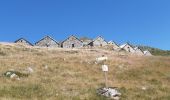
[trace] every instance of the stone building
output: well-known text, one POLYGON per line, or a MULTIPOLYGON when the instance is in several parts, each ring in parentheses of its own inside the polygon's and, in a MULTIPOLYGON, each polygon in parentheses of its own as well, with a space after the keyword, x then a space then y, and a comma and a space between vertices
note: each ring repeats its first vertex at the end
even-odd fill
POLYGON ((79 39, 83 42, 83 46, 86 47, 87 47, 90 42, 92 42, 92 39, 85 37, 79 39))
POLYGON ((134 48, 135 52, 133 52, 137 55, 144 55, 143 51, 138 47, 136 47, 134 48))
POLYGON ((72 35, 69 37, 61 43, 61 47, 64 48, 79 48, 83 47, 83 42, 79 39, 76 37, 72 35))
POLYGON ((30 42, 23 38, 21 38, 17 40, 13 43, 16 43, 25 45, 29 46, 33 46, 30 42))
POLYGON ((108 45, 107 41, 103 38, 104 37, 99 36, 98 37, 88 44, 89 45, 93 47, 102 47, 108 45))
POLYGON ((46 36, 40 40, 34 44, 36 45, 34 46, 45 47, 59 47, 59 44, 56 40, 49 36, 46 36))
POLYGON ((128 43, 121 45, 120 48, 128 52, 134 53, 135 51, 133 47, 128 43))
POLYGON ((152 55, 150 51, 146 50, 145 52, 144 50, 144 55, 148 56, 152 56, 152 55))
POLYGON ((108 45, 113 47, 114 50, 119 50, 120 48, 118 44, 112 41, 110 41, 109 40, 108 45))

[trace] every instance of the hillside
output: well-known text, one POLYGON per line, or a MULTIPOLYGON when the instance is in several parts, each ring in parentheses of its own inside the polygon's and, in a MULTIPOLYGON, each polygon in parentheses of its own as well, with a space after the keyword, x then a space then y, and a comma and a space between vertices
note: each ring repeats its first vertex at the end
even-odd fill
POLYGON ((23 72, 27 67, 31 67, 34 71, 28 77, 24 77, 19 80, 13 80, 9 78, 1 76, 0 79, 0 99, 3 100, 67 100, 106 100, 106 98, 96 95, 96 89, 104 86, 103 72, 101 70, 101 65, 95 63, 96 57, 103 55, 108 56, 109 60, 105 63, 109 66, 108 79, 108 85, 111 87, 118 87, 122 95, 122 100, 169 100, 170 98, 170 57, 153 56, 151 57, 141 56, 137 56, 129 54, 125 52, 116 52, 99 49, 81 49, 41 48, 26 47, 26 46, 14 44, 0 44, 0 71, 1 75, 5 72, 9 70, 13 70, 23 72))
POLYGON ((139 47, 143 50, 149 50, 153 55, 160 56, 170 56, 170 51, 168 50, 162 50, 160 49, 147 46, 144 46, 140 45, 139 47))

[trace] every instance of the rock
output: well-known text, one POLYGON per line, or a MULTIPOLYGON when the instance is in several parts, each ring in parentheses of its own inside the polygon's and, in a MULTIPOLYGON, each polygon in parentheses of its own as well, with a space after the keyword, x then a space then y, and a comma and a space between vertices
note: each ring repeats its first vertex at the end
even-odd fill
POLYGON ((120 100, 120 97, 118 96, 112 98, 115 100, 120 100))
POLYGON ((14 73, 11 75, 10 76, 11 79, 17 77, 19 77, 14 73))
POLYGON ((5 72, 3 76, 8 77, 11 79, 18 80, 20 80, 19 76, 18 75, 17 76, 18 72, 12 71, 7 71, 6 74, 5 72))
POLYGON ((119 93, 118 90, 115 88, 101 88, 97 90, 97 93, 100 95, 102 95, 106 97, 111 98, 115 100, 119 100, 121 95, 120 91, 119 93))
POLYGON ((143 86, 142 89, 143 90, 145 91, 147 88, 143 86))
POLYGON ((10 72, 6 72, 6 76, 10 77, 12 73, 10 72))
POLYGON ((28 67, 27 70, 29 73, 33 73, 35 71, 30 67, 28 67))
POLYGON ((47 65, 43 68, 48 69, 48 66, 47 65))
POLYGON ((20 80, 20 77, 28 77, 28 74, 26 74, 16 71, 8 71, 3 74, 4 77, 8 77, 12 79, 15 79, 20 80))

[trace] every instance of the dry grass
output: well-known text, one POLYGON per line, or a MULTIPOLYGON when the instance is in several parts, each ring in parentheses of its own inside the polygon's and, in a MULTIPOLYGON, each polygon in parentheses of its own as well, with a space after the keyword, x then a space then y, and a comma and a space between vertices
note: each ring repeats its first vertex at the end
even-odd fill
POLYGON ((20 45, 7 45, 0 45, 0 73, 2 74, 8 70, 13 69, 17 71, 24 71, 28 67, 32 67, 35 71, 27 78, 21 78, 20 81, 8 79, 9 78, 0 77, 0 98, 3 100, 41 100, 105 100, 105 98, 96 95, 96 89, 104 86, 103 74, 101 70, 100 64, 95 64, 95 58, 102 55, 105 55, 109 57, 109 60, 105 63, 109 65, 108 82, 110 87, 118 87, 123 95, 122 96, 122 100, 170 100, 170 57, 146 57, 131 55, 127 54, 124 52, 117 53, 117 52, 95 49, 91 50, 89 49, 69 50, 71 49, 62 50, 64 49, 33 48, 20 45), (146 87, 146 91, 142 90, 142 87, 146 87), (48 66, 48 69, 45 69, 45 66, 48 66))

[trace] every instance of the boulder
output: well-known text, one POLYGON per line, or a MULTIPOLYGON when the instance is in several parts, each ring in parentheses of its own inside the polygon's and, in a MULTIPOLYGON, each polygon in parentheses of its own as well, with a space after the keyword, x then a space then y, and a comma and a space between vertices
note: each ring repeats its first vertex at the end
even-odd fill
POLYGON ((115 100, 119 100, 121 95, 121 94, 118 90, 117 88, 113 88, 109 87, 110 88, 101 88, 97 90, 97 93, 100 95, 110 98, 115 100))

